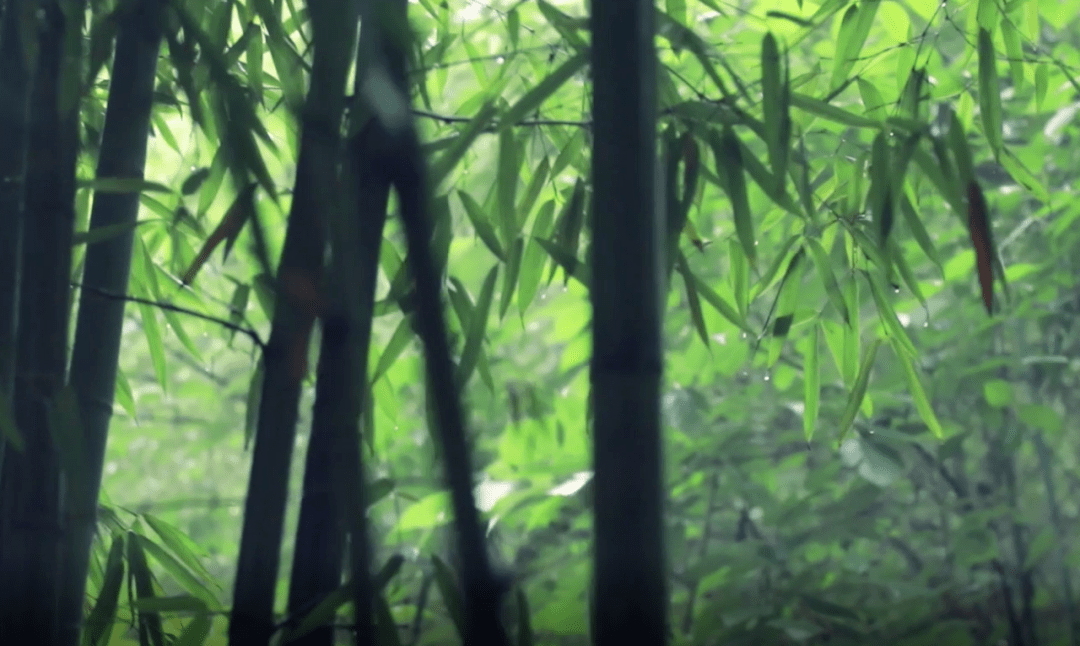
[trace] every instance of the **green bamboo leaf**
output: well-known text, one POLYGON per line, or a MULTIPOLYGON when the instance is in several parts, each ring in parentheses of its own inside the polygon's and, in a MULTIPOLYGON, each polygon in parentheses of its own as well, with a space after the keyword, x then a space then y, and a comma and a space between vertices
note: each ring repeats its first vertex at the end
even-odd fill
POLYGON ((935 153, 939 155, 937 160, 922 149, 916 149, 912 158, 922 172, 923 176, 930 180, 938 192, 950 207, 955 215, 959 216, 965 214, 961 201, 956 177, 948 157, 943 155, 944 147, 939 139, 934 138, 935 153))
POLYGON ((212 591, 173 556, 154 542, 143 536, 138 536, 134 539, 140 540, 142 546, 176 581, 184 590, 205 602, 209 608, 216 610, 221 606, 212 591))
POLYGON ((999 81, 996 66, 996 53, 990 33, 986 28, 980 28, 978 37, 979 77, 979 96, 981 120, 987 141, 997 158, 1003 149, 1002 131, 1002 112, 999 81))
POLYGON ((1043 183, 1038 180, 1034 175, 1007 147, 999 158, 1001 164, 1014 180, 1029 190, 1037 198, 1043 202, 1049 202, 1050 198, 1047 190, 1043 183))
POLYGON ((584 287, 589 288, 591 281, 591 271, 589 266, 579 260, 576 255, 557 241, 548 239, 533 238, 554 262, 556 266, 563 269, 567 276, 577 279, 584 287))
POLYGON ((210 167, 201 167, 192 172, 181 184, 181 194, 186 196, 191 195, 197 192, 210 175, 211 171, 210 167))
POLYGON ((93 609, 86 620, 84 641, 91 646, 103 646, 109 643, 113 627, 116 621, 119 596, 124 578, 124 541, 122 535, 115 535, 106 562, 104 580, 93 609))
POLYGON ((871 162, 871 183, 868 201, 871 206, 872 215, 877 235, 877 243, 883 252, 887 250, 888 237, 891 231, 893 222, 892 171, 888 145, 885 133, 881 132, 875 138, 872 145, 871 162))
POLYGON ((544 18, 553 26, 563 39, 576 49, 584 52, 587 48, 587 44, 577 32, 588 29, 588 18, 574 18, 556 8, 544 0, 537 0, 537 6, 544 18))
POLYGON ((200 363, 204 362, 201 354, 201 350, 195 345, 183 326, 183 322, 177 312, 169 309, 163 309, 162 313, 169 327, 192 357, 200 363))
POLYGON ((141 514, 141 518, 151 527, 167 548, 198 576, 208 581, 213 581, 213 577, 203 565, 198 555, 202 550, 198 545, 177 528, 163 520, 147 513, 141 514))
POLYGON ((851 305, 850 310, 852 314, 852 326, 842 327, 842 361, 839 367, 845 384, 851 387, 855 382, 859 361, 859 357, 861 346, 861 329, 859 303, 859 282, 853 278, 846 281, 845 288, 845 301, 851 305))
POLYGON ((943 275, 943 267, 938 252, 921 219, 913 207, 910 197, 911 191, 901 197, 901 210, 909 230, 925 254, 938 268, 943 275))
POLYGON ((841 24, 836 43, 834 64, 829 86, 834 89, 840 85, 847 77, 854 64, 853 60, 862 46, 863 42, 857 42, 857 30, 859 22, 859 6, 853 2, 847 9, 841 19, 841 24))
POLYGON ((577 165, 581 159, 583 150, 585 143, 584 129, 577 131, 567 142, 556 157, 549 174, 552 179, 557 178, 569 165, 577 165))
POLYGON ((205 215, 215 199, 224 180, 227 168, 226 167, 225 156, 219 148, 215 154, 210 166, 210 171, 206 179, 201 183, 200 187, 197 211, 199 216, 205 215))
POLYGON ((777 186, 777 192, 782 193, 787 170, 788 157, 790 148, 791 124, 789 112, 790 90, 790 82, 786 68, 782 69, 780 54, 775 37, 768 31, 763 39, 761 56, 763 97, 762 102, 770 163, 777 186))
POLYGON ((464 208, 466 215, 480 239, 499 260, 505 262, 506 258, 502 244, 499 240, 496 232, 482 206, 469 194, 459 190, 457 194, 464 208))
POLYGON ((944 431, 934 411, 930 401, 912 363, 912 357, 905 352, 901 344, 894 339, 892 343, 894 352, 902 367, 908 386, 908 392, 911 394, 920 417, 931 431, 936 439, 940 440, 944 439, 944 431))
POLYGON ((722 136, 714 131, 710 131, 710 141, 716 162, 717 174, 722 178, 722 182, 731 202, 734 214, 736 232, 745 254, 752 267, 756 265, 756 243, 750 210, 739 141, 731 126, 725 126, 722 136))
MULTIPOLYGON (((135 412, 135 405, 132 388, 122 370, 118 370, 115 392, 115 400, 133 420, 137 420, 138 418, 135 412)), ((0 433, 4 430, 3 414, 2 410, 3 408, 2 399, 0 399, 0 433)))
POLYGON ((1035 72, 1035 83, 1036 89, 1035 96, 1037 109, 1041 111, 1048 87, 1048 67, 1045 62, 1041 62, 1036 65, 1035 72))
MULTIPOLYGON (((131 595, 130 588, 133 584, 136 598, 132 601, 137 605, 141 601, 155 601, 155 593, 153 583, 153 575, 139 541, 133 531, 128 531, 127 556, 131 576, 129 580, 129 600, 131 595)), ((156 646, 161 646, 165 644, 160 613, 153 610, 145 610, 140 604, 138 611, 141 637, 145 643, 150 643, 156 646)), ((205 611, 205 604, 199 603, 203 606, 201 610, 205 611)))
POLYGON ((871 288, 871 293, 877 307, 879 318, 893 340, 909 354, 913 357, 918 355, 917 351, 900 323, 895 310, 887 297, 877 278, 869 272, 865 272, 865 276, 871 288))
POLYGON ((704 345, 708 348, 709 344, 709 337, 701 306, 700 298, 691 275, 685 255, 680 253, 677 259, 683 279, 685 287, 688 305, 690 310, 691 320, 696 330, 704 345))
POLYGON ((407 317, 401 320, 381 354, 371 379, 372 383, 378 381, 398 359, 411 341, 414 335, 413 329, 407 317))
POLYGON ((519 236, 511 245, 509 256, 507 260, 507 269, 504 280, 500 300, 500 321, 504 318, 513 299, 513 295, 516 287, 523 258, 525 239, 519 236))
POLYGON ((483 283, 479 297, 472 313, 465 339, 465 344, 461 354, 456 375, 458 387, 463 388, 476 368, 481 352, 486 333, 494 291, 498 275, 499 264, 495 264, 488 273, 483 283))
POLYGON ((500 228, 504 245, 509 247, 517 237, 519 233, 519 219, 515 209, 516 195, 521 159, 514 132, 508 128, 499 133, 499 145, 498 164, 496 174, 496 191, 500 228))
POLYGON ((850 112, 809 96, 792 92, 791 97, 791 105, 802 110, 840 124, 861 128, 882 129, 883 125, 880 121, 861 116, 850 112))
POLYGON ((540 208, 534 222, 524 254, 520 276, 518 282, 518 289, 517 300, 519 313, 522 317, 525 311, 533 301, 541 280, 547 255, 545 251, 538 241, 550 235, 554 214, 555 204, 553 200, 548 200, 540 208))
POLYGON ((710 49, 708 43, 699 36, 690 28, 673 20, 664 13, 657 11, 656 33, 667 40, 674 50, 685 49, 690 51, 719 90, 723 97, 729 97, 731 94, 716 70, 714 63, 716 56, 710 49))
POLYGON ((851 322, 849 311, 838 282, 832 269, 832 264, 826 251, 817 240, 807 237, 805 242, 811 253, 811 257, 829 299, 846 324, 850 326, 851 322))
POLYGON ((875 119, 886 115, 886 102, 875 85, 859 76, 857 82, 862 100, 867 116, 875 119))
MULTIPOLYGON (((580 235, 585 221, 585 182, 579 177, 571 190, 571 194, 557 223, 554 240, 561 249, 575 259, 579 250, 580 235)), ((553 268, 552 276, 553 278, 555 268, 553 268)))
POLYGON ((545 155, 534 171, 525 192, 520 201, 517 208, 517 213, 519 218, 518 227, 522 226, 528 218, 541 192, 546 181, 551 167, 549 158, 545 155))
POLYGON ((198 614, 190 619, 179 636, 172 646, 203 646, 208 638, 212 625, 210 614, 202 613, 204 614, 198 614))
MULTIPOLYGON (((753 180, 774 203, 789 213, 801 217, 805 215, 790 197, 776 181, 773 176, 745 143, 740 140, 739 145, 741 158, 744 168, 753 180)), ((706 168, 701 168, 702 173, 708 172, 706 168)), ((719 180, 717 184, 724 188, 719 180)))
POLYGON ((882 342, 882 339, 875 339, 867 350, 860 365, 858 373, 848 398, 840 423, 837 444, 841 443, 850 429, 863 402, 878 349, 882 342))
POLYGON ((431 163, 430 170, 430 186, 435 187, 441 184, 461 160, 480 134, 486 130, 497 111, 493 103, 486 102, 461 132, 454 143, 438 158, 431 163))
POLYGON ((1000 23, 1003 38, 1009 62, 1013 85, 1018 93, 1024 86, 1024 56, 1019 33, 1013 22, 1004 18, 1000 23))
POLYGON ((90 179, 80 179, 76 181, 77 188, 88 189, 104 193, 116 193, 120 194, 150 192, 167 193, 173 193, 173 190, 159 183, 145 180, 141 178, 105 177, 90 179))
POLYGON ((896 268, 898 269, 902 279, 910 291, 925 309, 927 305, 926 299, 916 278, 899 245, 895 239, 889 240, 890 252, 890 256, 896 268))
POLYGON ((728 256, 730 271, 730 280, 738 311, 741 317, 746 318, 749 302, 749 264, 737 240, 731 239, 729 243, 729 252, 728 256))
POLYGON ((804 355, 803 375, 804 379, 804 407, 803 416, 804 436, 807 442, 812 441, 818 415, 820 400, 820 374, 818 326, 815 324, 809 335, 808 348, 804 355))
POLYGON ((156 317, 156 313, 153 307, 144 303, 138 303, 141 315, 143 332, 146 338, 155 375, 163 390, 167 390, 167 369, 162 336, 159 324, 156 317))
POLYGON ((793 246, 797 242, 803 238, 797 235, 789 237, 781 247, 770 266, 751 290, 750 301, 754 300, 761 294, 772 287, 778 278, 780 270, 788 260, 793 246))
POLYGON ((530 90, 505 112, 498 125, 500 133, 522 121, 529 114, 540 107, 543 102, 553 94, 584 67, 588 59, 588 51, 581 51, 566 61, 530 90))
POLYGON ((793 256, 786 270, 777 296, 772 319, 772 330, 769 346, 767 365, 772 368, 778 360, 789 335, 798 303, 804 269, 801 261, 804 254, 804 248, 801 249, 793 256))
POLYGON ((715 291, 696 275, 691 272, 687 263, 687 270, 684 274, 680 266, 680 272, 685 279, 691 279, 699 295, 707 302, 723 317, 749 335, 756 335, 757 333, 738 312, 735 308, 728 303, 715 291))

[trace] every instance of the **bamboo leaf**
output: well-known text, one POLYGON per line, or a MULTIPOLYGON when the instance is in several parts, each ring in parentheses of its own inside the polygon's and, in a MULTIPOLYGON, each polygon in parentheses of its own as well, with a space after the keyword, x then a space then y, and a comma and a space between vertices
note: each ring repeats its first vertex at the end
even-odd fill
POLYGON ((883 127, 880 121, 857 115, 822 101, 803 94, 792 92, 791 97, 791 105, 802 110, 840 124, 861 128, 881 129, 883 127))
POLYGON ((372 383, 378 381, 395 363, 414 336, 413 329, 406 315, 399 323, 383 350, 371 379, 372 383))
POLYGON ((892 339, 911 356, 917 356, 917 351, 908 337, 903 327, 900 323, 895 310, 881 287, 877 278, 869 272, 863 273, 871 287, 871 293, 877 307, 879 318, 892 339))
POLYGON ((437 159, 430 165, 430 186, 435 187, 442 183, 453 170, 461 160, 480 134, 487 128, 496 113, 496 109, 493 103, 486 102, 459 135, 452 145, 437 159))
POLYGON ((916 408, 921 418, 933 434, 936 439, 940 440, 944 438, 944 431, 933 409, 932 405, 913 365, 911 356, 906 353, 898 342, 892 341, 894 352, 903 369, 908 386, 908 391, 912 396, 916 408))
POLYGON ((481 205, 469 194, 459 190, 457 194, 463 205, 466 215, 480 239, 499 260, 505 262, 506 258, 502 244, 481 205))
POLYGON ((512 244, 510 248, 510 253, 506 263, 507 267, 500 299, 500 321, 504 318, 513 299, 513 295, 516 287, 523 257, 525 240, 521 237, 517 237, 512 244))
POLYGON ((544 267, 547 256, 538 239, 546 238, 550 233, 554 214, 555 204, 553 200, 549 200, 540 207, 533 225, 529 240, 525 248, 518 284, 517 302, 520 315, 524 315, 525 311, 533 301, 543 274, 544 267))
POLYGON ((566 61, 531 89, 512 106, 508 110, 499 121, 499 131, 501 132, 519 123, 529 114, 540 107, 542 103, 584 67, 588 59, 588 51, 581 51, 566 61))
POLYGON ((851 320, 848 308, 832 268, 832 264, 826 251, 816 239, 806 238, 805 242, 811 253, 810 255, 830 301, 845 323, 850 326, 851 320))
POLYGON ((716 292, 697 276, 690 271, 687 262, 685 274, 682 267, 677 265, 684 278, 688 278, 692 280, 699 295, 707 302, 724 318, 751 336, 758 334, 735 309, 716 292))
POLYGON ((752 267, 756 264, 756 243, 748 199, 739 140, 730 126, 725 126, 722 136, 714 131, 710 131, 710 142, 715 158, 718 175, 722 178, 722 182, 732 204, 736 232, 745 254, 752 267))
POLYGON ((999 81, 996 66, 996 53, 990 33, 986 28, 980 28, 978 37, 979 77, 979 96, 981 120, 988 142, 996 157, 1000 156, 1003 147, 1002 134, 1002 112, 999 81))
POLYGON ((782 68, 780 53, 775 38, 771 32, 767 32, 763 39, 761 57, 764 124, 766 130, 769 158, 778 192, 783 193, 784 180, 787 174, 788 157, 790 148, 791 122, 789 113, 790 85, 786 68, 782 68))
POLYGON ((700 302, 700 298, 690 272, 685 255, 680 253, 678 259, 685 287, 688 305, 690 312, 691 320, 696 330, 704 345, 708 348, 709 344, 709 337, 707 328, 704 320, 700 302))
POLYGON ((848 398, 840 423, 837 444, 842 442, 852 425, 863 402, 878 349, 882 343, 881 339, 875 339, 866 352, 860 365, 858 373, 848 398))
POLYGON ((106 561, 104 580, 93 609, 86 620, 85 634, 84 638, 90 646, 103 646, 109 643, 113 626, 116 620, 119 596, 124 577, 124 541, 122 535, 115 535, 106 561))
POLYGON ((497 207, 499 211, 499 221, 504 245, 509 247, 517 237, 519 233, 519 219, 515 210, 516 194, 521 161, 515 136, 513 131, 508 129, 500 132, 499 137, 499 150, 498 165, 496 173, 496 185, 497 207))
POLYGON ((803 416, 804 436, 807 442, 812 441, 818 415, 820 400, 820 373, 818 327, 815 323, 810 333, 808 341, 808 348, 804 355, 803 375, 804 379, 804 407, 803 416))

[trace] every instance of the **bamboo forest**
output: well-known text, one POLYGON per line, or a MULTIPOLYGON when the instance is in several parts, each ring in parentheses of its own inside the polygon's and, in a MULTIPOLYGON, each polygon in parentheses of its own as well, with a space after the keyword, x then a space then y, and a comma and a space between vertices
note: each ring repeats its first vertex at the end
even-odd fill
POLYGON ((1080 0, 0 0, 0 645, 83 646, 1080 646, 1080 222, 1080 0))

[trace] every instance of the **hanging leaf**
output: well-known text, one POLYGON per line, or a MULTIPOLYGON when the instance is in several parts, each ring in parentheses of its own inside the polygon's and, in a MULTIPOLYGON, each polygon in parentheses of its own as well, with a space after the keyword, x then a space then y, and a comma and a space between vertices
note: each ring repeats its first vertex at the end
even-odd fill
POLYGON ((542 103, 584 67, 589 56, 587 51, 581 51, 566 61, 530 90, 505 112, 498 125, 501 132, 521 122, 530 113, 539 108, 542 103))
POLYGON ((1002 134, 1002 112, 999 81, 996 66, 996 53, 990 33, 986 28, 980 28, 978 37, 979 77, 979 96, 981 120, 987 141, 994 153, 995 157, 999 157, 1003 147, 1002 134))
POLYGON ((776 40, 771 32, 767 32, 763 39, 761 56, 762 74, 762 104, 770 164, 773 170, 777 192, 783 193, 784 179, 787 173, 787 164, 790 147, 791 123, 789 111, 790 91, 790 81, 787 68, 783 66, 776 40))
POLYGON ((944 438, 944 431, 935 413, 925 390, 920 380, 910 357, 896 340, 892 341, 895 354, 903 369, 908 386, 908 391, 912 397, 920 417, 931 431, 936 439, 940 440, 944 438))
POLYGON ((679 254, 678 260, 685 287, 688 305, 690 310, 691 320, 698 334, 707 349, 709 346, 709 337, 707 328, 704 320, 700 302, 700 298, 687 263, 685 255, 679 254))
POLYGON ((497 206, 499 214, 498 220, 504 245, 509 247, 518 236, 519 219, 515 210, 516 195, 521 161, 518 144, 513 131, 508 129, 500 131, 499 142, 498 164, 496 174, 496 184, 497 206))
POLYGON ((987 205, 982 191, 978 184, 975 180, 971 180, 967 186, 969 225, 970 236, 975 253, 977 272, 983 302, 989 315, 993 315, 993 287, 994 259, 996 255, 988 213, 987 205))
POLYGON ((524 238, 518 237, 512 244, 510 248, 510 253, 506 263, 507 267, 500 299, 500 321, 504 318, 513 299, 513 295, 516 287, 523 257, 525 242, 524 238))
POLYGON ((109 643, 113 627, 116 622, 119 596, 124 577, 124 541, 122 535, 115 535, 105 565, 105 577, 94 606, 86 620, 84 639, 90 646, 103 646, 109 643))
POLYGON ((847 325, 850 325, 851 320, 847 305, 844 300, 840 287, 832 268, 832 264, 826 251, 816 239, 806 238, 805 242, 811 253, 811 257, 829 300, 847 325))
POLYGON ((863 402, 878 349, 881 345, 882 339, 875 339, 866 352, 860 365, 858 373, 852 388, 840 422, 839 433, 837 440, 838 445, 844 440, 854 421, 863 402))
POLYGON ((457 194, 464 208, 466 215, 480 239, 499 260, 505 262, 506 258, 503 246, 482 206, 468 193, 459 190, 457 194))
POLYGON ((804 437, 808 443, 812 440, 818 415, 820 399, 820 378, 818 326, 814 325, 809 335, 808 348, 804 355, 803 375, 804 379, 804 408, 803 415, 804 437))
POLYGON ((745 254, 752 267, 756 264, 756 243, 748 199, 739 140, 730 126, 725 126, 722 137, 715 130, 710 132, 710 143, 713 150, 718 174, 722 180, 722 184, 728 195, 733 207, 736 232, 745 254))

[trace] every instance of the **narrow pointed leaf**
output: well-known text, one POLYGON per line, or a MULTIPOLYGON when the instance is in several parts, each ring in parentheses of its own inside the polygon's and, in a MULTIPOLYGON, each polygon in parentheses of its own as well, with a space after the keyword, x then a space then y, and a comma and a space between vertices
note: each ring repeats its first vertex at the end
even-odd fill
POLYGON ((731 127, 727 126, 721 136, 714 131, 710 132, 710 142, 713 149, 718 174, 722 179, 732 205, 736 232, 745 254, 752 267, 756 264, 756 243, 750 210, 740 148, 738 139, 731 127))
POLYGON ((818 326, 814 326, 810 333, 808 341, 808 348, 804 356, 803 376, 804 380, 804 408, 803 415, 804 437, 808 443, 812 440, 818 415, 820 400, 820 374, 818 326))
POLYGON ((468 381, 480 357, 483 342, 486 335, 487 325, 495 287, 498 275, 498 265, 495 265, 489 272, 484 282, 470 321, 456 376, 459 387, 463 387, 468 381))
POLYGON ((969 215, 969 232, 976 258, 977 274, 983 302, 989 315, 993 315, 993 291, 994 259, 996 255, 986 201, 982 191, 977 182, 973 180, 967 185, 967 192, 969 215))
POLYGON ((588 59, 588 52, 582 51, 569 59, 557 68, 548 76, 530 90, 513 105, 507 111, 500 120, 499 126, 500 132, 517 124, 538 108, 549 97, 584 67, 588 59))
POLYGON ((980 28, 978 37, 979 77, 979 95, 981 122, 989 144, 996 157, 1000 155, 1003 146, 1002 135, 1002 112, 999 80, 996 67, 996 53, 990 33, 986 28, 980 28))
POLYGON ((908 386, 908 391, 912 397, 917 411, 923 421, 931 431, 936 439, 943 440, 944 434, 942 426, 937 418, 930 401, 912 362, 912 358, 901 348, 894 339, 893 346, 895 354, 903 369, 908 386))
POLYGON ((805 242, 810 251, 810 255, 830 302, 840 315, 846 325, 850 325, 851 318, 839 284, 833 271, 832 264, 826 251, 817 240, 808 237, 805 242))
POLYGON ((837 443, 842 442, 852 425, 863 402, 878 349, 882 343, 881 339, 875 339, 866 352, 861 362, 857 376, 849 394, 848 400, 841 418, 837 443))
POLYGON ((462 203, 467 217, 481 240, 500 261, 506 261, 505 252, 497 234, 482 206, 470 195, 463 191, 458 191, 458 196, 462 203))

